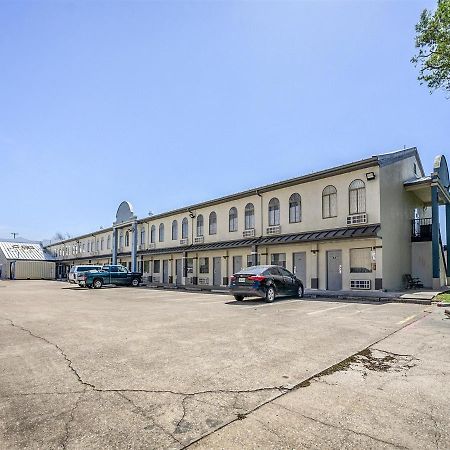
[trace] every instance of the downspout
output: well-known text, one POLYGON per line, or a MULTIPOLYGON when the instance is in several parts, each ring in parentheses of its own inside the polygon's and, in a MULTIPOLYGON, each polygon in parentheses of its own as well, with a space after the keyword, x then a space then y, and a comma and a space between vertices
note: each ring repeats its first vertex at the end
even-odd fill
MULTIPOLYGON (((259 191, 260 190, 256 189, 255 192, 258 197, 259 195, 260 201, 260 227, 261 225, 260 232, 260 238, 262 238, 263 234, 263 201, 262 196, 259 191)), ((258 245, 254 245, 254 247, 252 253, 252 262, 253 266, 258 264, 258 245)))

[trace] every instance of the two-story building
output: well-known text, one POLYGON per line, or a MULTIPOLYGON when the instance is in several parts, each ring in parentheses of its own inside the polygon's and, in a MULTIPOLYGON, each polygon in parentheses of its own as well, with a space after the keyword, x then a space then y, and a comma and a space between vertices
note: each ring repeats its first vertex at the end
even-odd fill
POLYGON ((448 168, 444 156, 436 157, 433 173, 426 177, 416 147, 391 153, 379 155, 340 166, 144 218, 137 219, 129 202, 121 202, 112 227, 48 245, 59 265, 59 276, 63 276, 71 265, 79 263, 120 263, 143 272, 145 279, 152 283, 179 286, 193 285, 226 286, 231 274, 247 266, 257 264, 279 264, 294 272, 304 283, 307 288, 337 290, 347 289, 394 290, 404 287, 404 274, 419 276, 425 285, 437 287, 446 284, 448 274, 439 227, 439 205, 446 204, 448 234, 450 224, 448 168))

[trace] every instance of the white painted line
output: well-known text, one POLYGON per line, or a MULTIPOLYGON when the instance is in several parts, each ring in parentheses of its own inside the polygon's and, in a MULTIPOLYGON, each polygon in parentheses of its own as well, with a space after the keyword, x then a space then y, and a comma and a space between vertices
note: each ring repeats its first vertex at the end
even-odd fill
POLYGON ((267 303, 251 306, 243 306, 242 309, 247 309, 252 308, 252 309, 256 308, 274 306, 281 306, 281 305, 295 302, 299 302, 302 300, 300 299, 295 299, 297 300, 292 300, 280 301, 271 303, 267 303))
POLYGON ((353 305, 351 304, 347 304, 343 305, 337 306, 329 308, 328 308, 321 310, 310 312, 306 314, 311 315, 312 315, 321 313, 336 309, 347 307, 353 305))
POLYGON ((417 316, 419 314, 415 314, 415 315, 410 316, 401 321, 397 322, 397 325, 400 325, 407 322, 417 316))

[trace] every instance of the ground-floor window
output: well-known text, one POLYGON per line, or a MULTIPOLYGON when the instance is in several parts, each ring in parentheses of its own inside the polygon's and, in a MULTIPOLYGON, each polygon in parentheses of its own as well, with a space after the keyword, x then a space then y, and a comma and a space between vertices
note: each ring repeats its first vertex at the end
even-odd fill
POLYGON ((283 267, 286 268, 286 254, 284 253, 273 253, 275 254, 271 254, 271 264, 274 265, 278 265, 283 267))
POLYGON ((185 260, 185 264, 186 276, 192 276, 193 272, 193 258, 186 258, 185 260))
POLYGON ((160 273, 160 260, 154 260, 153 271, 155 273, 160 273))
POLYGON ((350 249, 350 273, 368 273, 372 272, 371 261, 371 247, 363 248, 350 249))
POLYGON ((233 256, 233 273, 236 273, 242 270, 243 269, 242 264, 242 256, 233 256))
POLYGON ((149 273, 149 265, 150 261, 144 261, 144 272, 149 273))
POLYGON ((199 271, 201 274, 205 274, 209 273, 209 258, 205 257, 200 257, 199 260, 199 271))

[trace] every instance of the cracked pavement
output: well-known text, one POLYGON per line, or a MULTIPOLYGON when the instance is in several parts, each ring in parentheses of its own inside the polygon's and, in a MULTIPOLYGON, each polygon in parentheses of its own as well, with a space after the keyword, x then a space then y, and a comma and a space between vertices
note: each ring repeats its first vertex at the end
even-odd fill
POLYGON ((258 301, 236 302, 229 296, 196 293, 124 288, 86 290, 56 282, 6 282, 0 294, 0 447, 9 449, 174 448, 450 448, 447 419, 450 401, 444 386, 450 371, 448 340, 450 324, 441 311, 419 305, 343 303, 344 307, 330 311, 331 302, 309 300, 265 305, 258 301))

